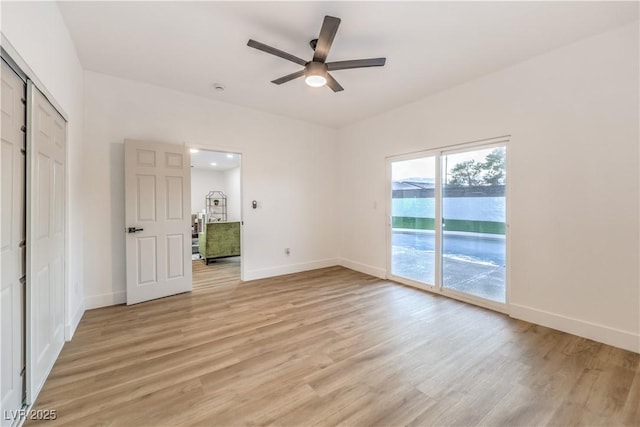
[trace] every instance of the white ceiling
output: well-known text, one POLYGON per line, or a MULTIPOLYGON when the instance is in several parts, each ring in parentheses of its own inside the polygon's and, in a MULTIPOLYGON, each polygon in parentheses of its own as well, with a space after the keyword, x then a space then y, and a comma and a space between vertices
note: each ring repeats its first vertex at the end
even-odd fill
POLYGON ((519 62, 577 40, 638 19, 638 2, 248 2, 59 2, 61 12, 76 45, 81 62, 86 69, 111 75, 144 82, 332 127, 340 127, 416 100, 444 89, 519 62), (323 18, 326 14, 342 18, 328 61, 387 56, 386 67, 336 71, 332 73, 346 90, 337 94, 326 88, 309 88, 301 78, 277 87, 269 81, 301 69, 298 65, 245 46, 250 37, 305 59, 313 57, 308 42, 318 35, 323 18), (227 90, 220 92, 212 88, 213 82, 223 84, 227 90))
POLYGON ((199 150, 196 152, 191 151, 191 164, 193 168, 216 171, 223 171, 235 168, 240 166, 240 155, 235 153, 231 153, 203 150, 199 150))

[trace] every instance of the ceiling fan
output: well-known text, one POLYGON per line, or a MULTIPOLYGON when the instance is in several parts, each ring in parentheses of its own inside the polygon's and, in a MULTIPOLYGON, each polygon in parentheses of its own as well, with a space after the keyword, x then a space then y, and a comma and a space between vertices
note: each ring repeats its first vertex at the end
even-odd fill
POLYGON ((325 16, 321 30, 318 38, 310 41, 311 48, 315 51, 312 61, 306 61, 298 57, 252 39, 248 41, 247 45, 254 48, 271 54, 301 65, 305 67, 304 69, 288 75, 279 78, 272 81, 272 83, 279 85, 297 78, 305 76, 305 82, 310 86, 314 87, 329 86, 335 93, 344 90, 342 86, 329 74, 329 71, 359 68, 384 66, 387 58, 377 58, 329 62, 325 62, 341 21, 338 17, 325 16))

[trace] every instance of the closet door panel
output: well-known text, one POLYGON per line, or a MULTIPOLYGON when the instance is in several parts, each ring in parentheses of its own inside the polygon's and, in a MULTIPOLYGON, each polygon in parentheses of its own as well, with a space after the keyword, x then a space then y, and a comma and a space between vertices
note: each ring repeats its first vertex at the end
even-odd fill
POLYGON ((25 117, 24 105, 22 101, 25 95, 25 83, 2 60, 1 77, 2 86, 1 106, 2 122, 0 160, 1 183, 0 188, 1 214, 0 246, 1 266, 0 311, 0 409, 0 424, 3 426, 12 423, 11 414, 22 407, 23 381, 21 374, 24 363, 23 345, 24 339, 23 317, 24 309, 23 298, 25 271, 24 246, 24 187, 25 137, 24 133, 25 117))
POLYGON ((32 178, 27 186, 27 216, 30 220, 27 229, 27 263, 29 267, 27 293, 27 364, 28 370, 27 403, 32 403, 42 387, 64 343, 65 235, 65 208, 66 202, 65 187, 65 174, 66 162, 65 158, 66 122, 40 91, 28 82, 28 102, 27 118, 29 160, 27 175, 32 178))

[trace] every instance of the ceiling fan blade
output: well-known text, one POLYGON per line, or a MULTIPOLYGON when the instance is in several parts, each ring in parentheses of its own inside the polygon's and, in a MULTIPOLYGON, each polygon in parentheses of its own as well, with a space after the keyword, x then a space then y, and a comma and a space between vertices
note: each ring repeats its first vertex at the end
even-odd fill
POLYGON ((326 64, 329 71, 358 68, 373 67, 384 66, 386 62, 386 58, 370 58, 372 59, 351 60, 331 62, 326 64))
POLYGON ((313 61, 320 62, 325 62, 341 21, 339 18, 329 16, 325 16, 315 49, 313 61))
POLYGON ((275 48, 254 40, 250 39, 247 44, 249 46, 254 48, 271 54, 293 62, 298 64, 304 66, 306 65, 307 61, 288 53, 275 48))
POLYGON ((327 82, 327 86, 329 87, 335 92, 343 91, 344 89, 328 72, 326 75, 327 82))
POLYGON ((300 77, 304 76, 305 72, 304 68, 303 70, 287 75, 277 79, 273 80, 272 83, 279 85, 287 82, 300 77))

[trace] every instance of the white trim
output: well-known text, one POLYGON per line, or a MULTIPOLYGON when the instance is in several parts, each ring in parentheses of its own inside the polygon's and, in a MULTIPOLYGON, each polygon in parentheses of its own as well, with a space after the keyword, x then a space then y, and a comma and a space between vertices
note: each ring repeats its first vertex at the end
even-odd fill
MULTIPOLYGON (((443 209, 444 201, 442 172, 444 168, 442 151, 433 158, 435 163, 434 198, 434 252, 434 279, 438 292, 442 292, 443 288, 443 276, 444 266, 443 261, 444 257, 443 250, 443 240, 444 236, 443 223, 443 209)), ((389 246, 389 252, 392 252, 392 248, 389 246)))
POLYGON ((330 259, 320 260, 297 264, 280 266, 246 271, 245 277, 245 281, 249 281, 283 275, 308 271, 323 268, 339 265, 336 258, 332 258, 330 259))
MULTIPOLYGON (((385 250, 386 254, 385 259, 385 268, 383 276, 375 276, 380 277, 387 278, 392 269, 392 252, 391 248, 392 244, 392 203, 393 198, 392 193, 392 165, 393 161, 387 157, 385 160, 385 172, 386 176, 385 183, 385 244, 385 250)), ((377 270, 377 267, 365 266, 373 271, 377 270)), ((359 263, 349 260, 345 260, 358 266, 359 263)), ((359 271, 364 272, 364 271, 353 268, 359 271)), ((348 268, 347 265, 341 264, 348 268)))
POLYGON ((65 337, 67 341, 70 341, 73 337, 78 326, 85 312, 85 308, 84 301, 82 301, 78 304, 78 308, 69 323, 66 324, 65 331, 65 337))
POLYGON ((506 143, 504 144, 506 157, 505 166, 505 181, 506 185, 505 204, 505 254, 506 258, 505 269, 505 303, 509 311, 509 309, 511 302, 511 291, 512 287, 511 274, 511 262, 512 258, 511 249, 511 233, 510 229, 511 221, 511 187, 511 170, 512 160, 511 147, 513 139, 511 139, 506 143))
POLYGON ((640 334, 635 333, 614 328, 599 324, 565 316, 534 308, 512 303, 510 306, 510 317, 522 320, 568 333, 593 340, 627 350, 636 353, 640 353, 640 334))
POLYGON ((244 161, 244 152, 236 152, 240 157, 240 203, 240 280, 245 282, 246 273, 245 250, 246 246, 245 242, 246 242, 244 222, 244 180, 245 169, 243 165, 244 161))
POLYGON ((344 258, 338 258, 338 265, 356 271, 376 277, 383 279, 387 279, 386 270, 384 269, 373 266, 344 258))
MULTIPOLYGON (((24 402, 30 405, 34 403, 39 390, 31 391, 31 386, 34 367, 34 362, 32 359, 32 349, 35 343, 33 341, 33 325, 34 319, 32 299, 31 275, 32 253, 33 249, 30 243, 32 240, 31 234, 32 232, 31 228, 32 218, 31 181, 34 175, 33 170, 33 164, 31 156, 32 148, 32 132, 30 128, 30 123, 32 123, 32 109, 30 106, 33 101, 33 84, 27 82, 25 123, 27 127, 26 138, 25 192, 25 203, 26 251, 25 267, 26 279, 25 284, 26 288, 25 293, 25 351, 24 402)), ((67 295, 63 296, 66 300, 67 295)))
POLYGON ((507 144, 511 139, 512 135, 508 134, 502 136, 494 137, 471 141, 446 145, 442 146, 400 154, 388 156, 384 158, 392 162, 413 159, 428 156, 441 155, 442 153, 453 154, 457 152, 464 152, 471 148, 480 147, 485 147, 490 148, 493 146, 498 146, 507 144))
POLYGON ((121 304, 124 304, 126 301, 126 290, 103 294, 86 296, 84 300, 84 305, 86 310, 121 304))
POLYGON ((506 137, 495 138, 484 140, 487 142, 479 142, 456 144, 450 147, 443 147, 440 151, 441 156, 444 155, 450 155, 462 153, 465 153, 473 149, 486 149, 495 148, 507 145, 510 141, 511 136, 504 136, 506 137))

